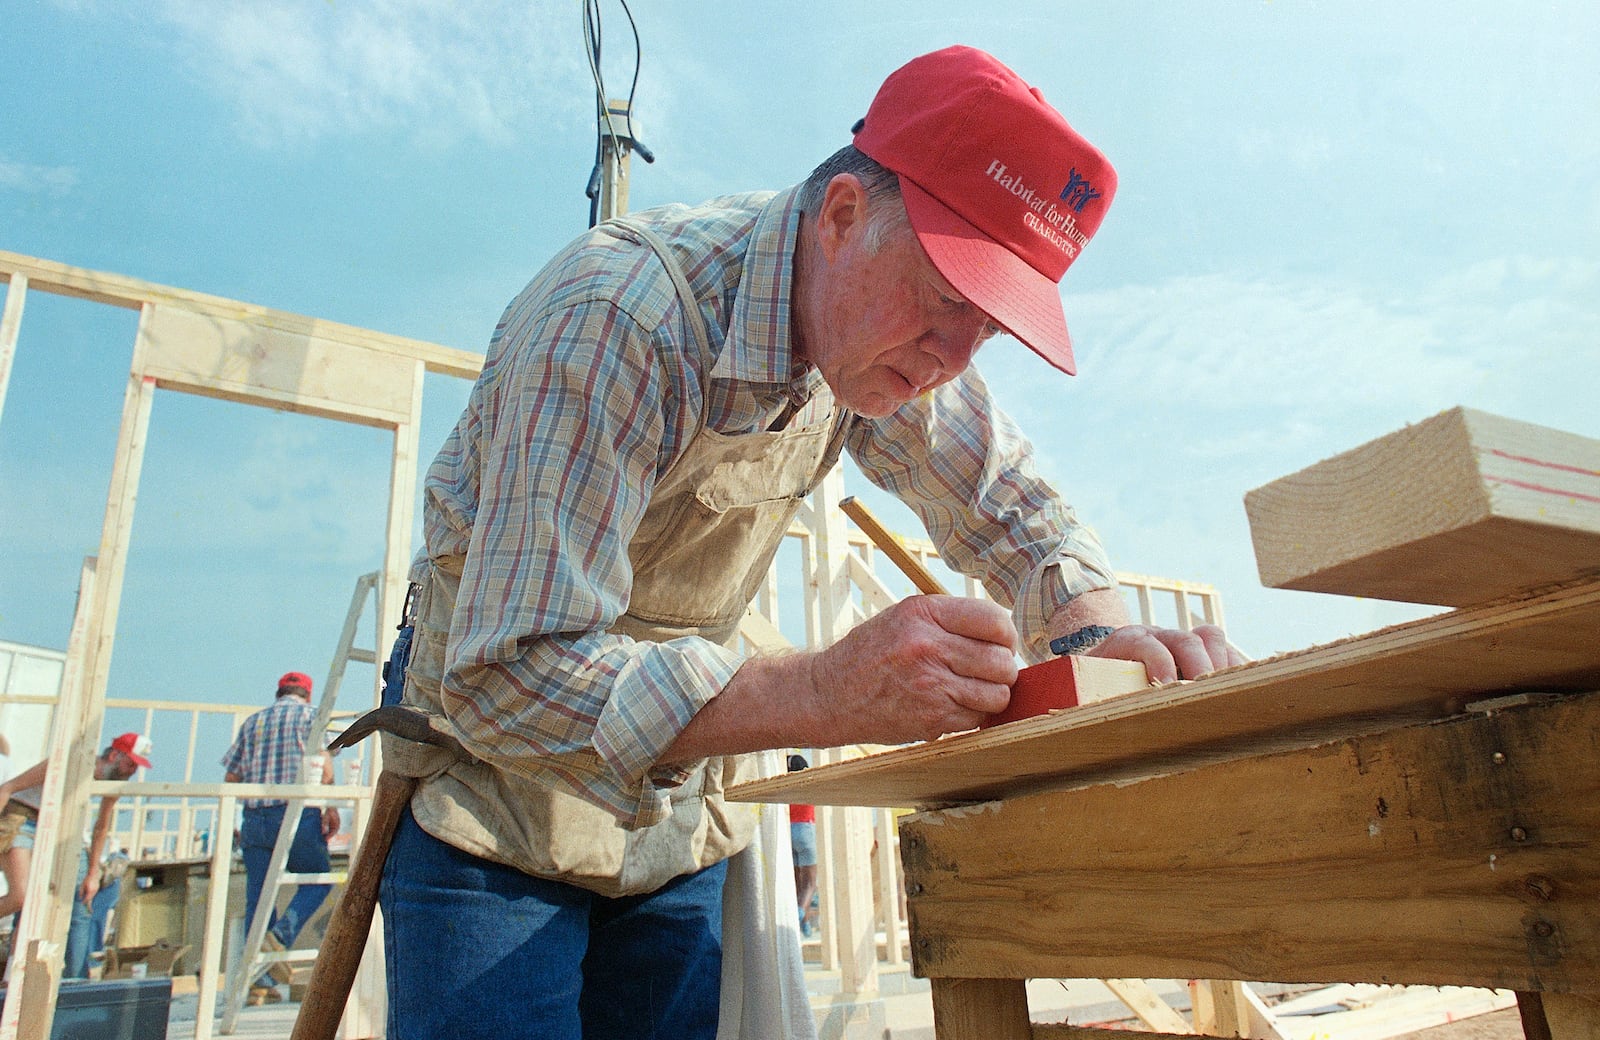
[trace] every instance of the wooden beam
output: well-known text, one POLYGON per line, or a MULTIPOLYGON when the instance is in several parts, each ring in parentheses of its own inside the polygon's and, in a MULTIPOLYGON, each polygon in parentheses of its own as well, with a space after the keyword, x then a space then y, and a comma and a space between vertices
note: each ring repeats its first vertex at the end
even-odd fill
POLYGON ((83 730, 86 690, 99 578, 98 560, 91 557, 83 561, 56 714, 51 729, 47 771, 41 788, 34 854, 22 906, 12 938, 14 960, 9 969, 9 983, 0 1012, 0 1040, 50 1036, 64 953, 64 942, 54 938, 65 935, 76 890, 77 849, 81 846, 82 821, 89 798, 83 790, 93 773, 93 737, 83 730))
POLYGON ((1109 978, 1102 980, 1106 987, 1149 1029, 1166 1034, 1189 1035, 1196 1032, 1185 1019, 1154 991, 1144 979, 1119 979, 1109 978))
POLYGON ((792 649, 792 645, 776 626, 766 617, 752 607, 747 609, 739 624, 739 635, 751 644, 759 654, 776 654, 792 649))
POLYGON ((11 278, 7 292, 4 307, 0 314, 0 413, 2 413, 8 390, 10 374, 14 361, 27 291, 27 277, 19 273, 11 278))
MULTIPOLYGON (((213 1031, 219 984, 225 977, 224 931, 226 924, 228 885, 213 882, 208 888, 205 913, 205 927, 200 955, 200 985, 197 998, 195 1040, 210 1040, 213 1031)), ((209 877, 213 879, 228 878, 233 848, 233 827, 216 827, 212 845, 209 877)), ((230 821, 235 819, 236 798, 224 795, 219 801, 216 819, 230 821)))
POLYGON ((20 275, 36 290, 136 310, 146 303, 173 304, 193 312, 246 321, 260 327, 311 336, 423 361, 430 372, 474 380, 481 369, 484 355, 340 323, 305 316, 199 292, 157 284, 122 275, 74 267, 62 263, 0 250, 0 281, 15 282, 20 275))
POLYGON ((148 326, 144 370, 162 388, 387 428, 415 425, 420 379, 417 360, 353 346, 305 333, 272 329, 242 320, 198 313, 165 303, 154 307, 148 326))
POLYGON ((1364 981, 1600 994, 1600 694, 1587 692, 1128 784, 1110 783, 907 817, 901 825, 916 973, 932 978, 1035 977, 1245 978, 1267 981, 1364 981))
POLYGON ((276 784, 256 783, 144 781, 89 781, 84 785, 87 797, 110 794, 126 798, 270 798, 274 799, 309 798, 330 802, 369 798, 373 789, 365 785, 335 784, 331 785, 296 783, 276 784))
POLYGON ((1272 742, 1301 743, 1453 714, 1467 703, 1499 693, 1530 690, 1575 691, 1600 687, 1600 580, 1591 580, 1514 601, 1447 613, 1321 647, 1232 668, 1186 684, 1171 684, 1089 705, 737 787, 729 795, 739 801, 926 807, 979 801, 1121 773, 1150 774, 1260 750, 1272 742))
POLYGON ((1032 1033, 1028 1012, 1025 979, 956 978, 940 978, 931 980, 931 993, 937 1040, 1030 1040, 1032 1033))
POLYGON ((1600 1035, 1600 1000, 1590 997, 1561 994, 1545 994, 1540 1002, 1551 1040, 1591 1040, 1600 1035))
MULTIPOLYGON (((829 828, 829 873, 818 880, 832 889, 831 918, 835 928, 824 936, 833 944, 842 994, 877 998, 879 986, 870 877, 871 813, 863 808, 845 808, 818 815, 818 829, 829 828)), ((830 644, 843 636, 850 626, 853 609, 849 572, 850 551, 844 514, 836 507, 844 485, 837 467, 826 476, 812 495, 817 525, 815 541, 818 626, 814 643, 830 644)))
POLYGON ((1458 407, 1249 492, 1245 501, 1262 582, 1268 586, 1410 602, 1461 606, 1490 601, 1529 588, 1600 572, 1600 441, 1458 407))

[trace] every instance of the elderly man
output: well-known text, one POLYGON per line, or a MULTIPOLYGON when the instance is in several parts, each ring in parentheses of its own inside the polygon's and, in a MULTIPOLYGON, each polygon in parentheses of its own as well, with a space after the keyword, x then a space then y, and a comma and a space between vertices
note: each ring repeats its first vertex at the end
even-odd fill
POLYGON ((986 339, 1004 330, 1069 374, 1074 365, 1056 283, 1099 226, 1116 185, 1112 166, 1027 84, 988 54, 959 46, 917 58, 888 77, 848 146, 793 189, 647 211, 593 229, 559 254, 507 308, 465 411, 429 472, 407 703, 446 717, 474 758, 463 762, 430 747, 389 740, 386 764, 421 780, 390 851, 383 887, 392 1038, 716 1036, 725 862, 751 840, 754 809, 723 801, 747 751, 913 741, 972 727, 1006 705, 1017 653, 1042 661, 1050 646, 1144 661, 1158 681, 1195 676, 1232 661, 1221 631, 1131 627, 1100 543, 1034 470, 1030 447, 969 364, 986 339), (951 566, 982 578, 996 602, 926 595, 901 602, 821 651, 749 658, 731 649, 737 627, 798 507, 842 453, 916 510, 951 566))
MULTIPOLYGON (((0 920, 22 909, 29 877, 42 791, 49 763, 42 761, 0 784, 0 855, 8 890, 0 900, 0 920)), ((64 959, 64 978, 86 978, 92 943, 92 906, 101 886, 103 858, 114 821, 118 795, 102 795, 87 848, 80 851, 77 884, 64 959)), ((142 768, 149 768, 150 739, 131 731, 117 736, 95 759, 93 779, 126 781, 142 768)))

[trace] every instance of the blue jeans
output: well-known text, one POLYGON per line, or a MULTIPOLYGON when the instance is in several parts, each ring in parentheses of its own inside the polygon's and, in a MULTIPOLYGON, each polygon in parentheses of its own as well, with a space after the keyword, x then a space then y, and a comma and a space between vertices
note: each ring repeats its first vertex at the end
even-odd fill
POLYGON ((87 851, 81 851, 64 959, 64 978, 87 978, 90 955, 103 950, 105 931, 110 911, 118 902, 122 881, 120 877, 101 886, 93 900, 91 907, 86 907, 77 896, 87 875, 88 861, 87 851))
POLYGON ((473 856, 425 833, 406 809, 400 819, 384 871, 380 899, 384 919, 389 1000, 389 1040, 519 1040, 712 1040, 716 1032, 720 996, 723 863, 675 879, 652 894, 611 899, 473 856))
MULTIPOLYGON (((246 872, 246 895, 245 920, 247 928, 254 916, 286 806, 247 807, 243 811, 240 843, 246 872)), ((328 873, 330 863, 327 844, 321 832, 321 809, 304 807, 287 859, 286 871, 298 873, 328 873)), ((286 948, 291 947, 303 927, 320 907, 331 887, 325 884, 298 886, 290 902, 281 915, 274 913, 267 926, 286 948)))

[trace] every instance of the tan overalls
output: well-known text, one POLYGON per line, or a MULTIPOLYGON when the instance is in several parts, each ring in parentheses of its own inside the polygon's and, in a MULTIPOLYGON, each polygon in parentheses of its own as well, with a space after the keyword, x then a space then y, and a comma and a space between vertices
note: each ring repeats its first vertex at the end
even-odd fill
MULTIPOLYGON (((846 417, 833 405, 828 418, 814 425, 731 436, 702 427, 682 456, 661 479, 629 549, 635 576, 628 610, 610 630, 640 640, 663 641, 691 634, 729 645, 802 501, 836 463, 843 443, 846 417)), ((651 892, 672 878, 725 860, 751 841, 756 808, 724 802, 723 791, 748 773, 747 755, 708 759, 671 796, 672 814, 654 826, 628 830, 604 809, 528 774, 503 771, 480 761, 457 762, 439 749, 385 737, 385 768, 422 778, 411 806, 418 823, 432 835, 473 854, 608 896, 651 892)), ((462 557, 431 559, 430 579, 419 595, 414 643, 403 696, 406 704, 444 715, 439 686, 463 562, 462 557)), ((611 233, 649 245, 660 256, 677 289, 685 321, 710 370, 710 348, 699 307, 668 247, 645 228, 628 225, 611 233)), ((585 768, 602 768, 596 753, 584 750, 585 768)))

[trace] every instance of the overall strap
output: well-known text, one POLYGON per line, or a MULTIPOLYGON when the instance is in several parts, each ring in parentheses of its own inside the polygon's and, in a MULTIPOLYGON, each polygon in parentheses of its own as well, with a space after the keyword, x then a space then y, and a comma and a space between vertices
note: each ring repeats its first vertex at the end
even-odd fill
POLYGON ((642 225, 623 219, 615 219, 611 221, 634 234, 657 254, 674 285, 685 315, 685 321, 699 351, 700 356, 709 360, 712 356, 710 341, 697 300, 692 291, 685 273, 665 241, 653 231, 642 225))

